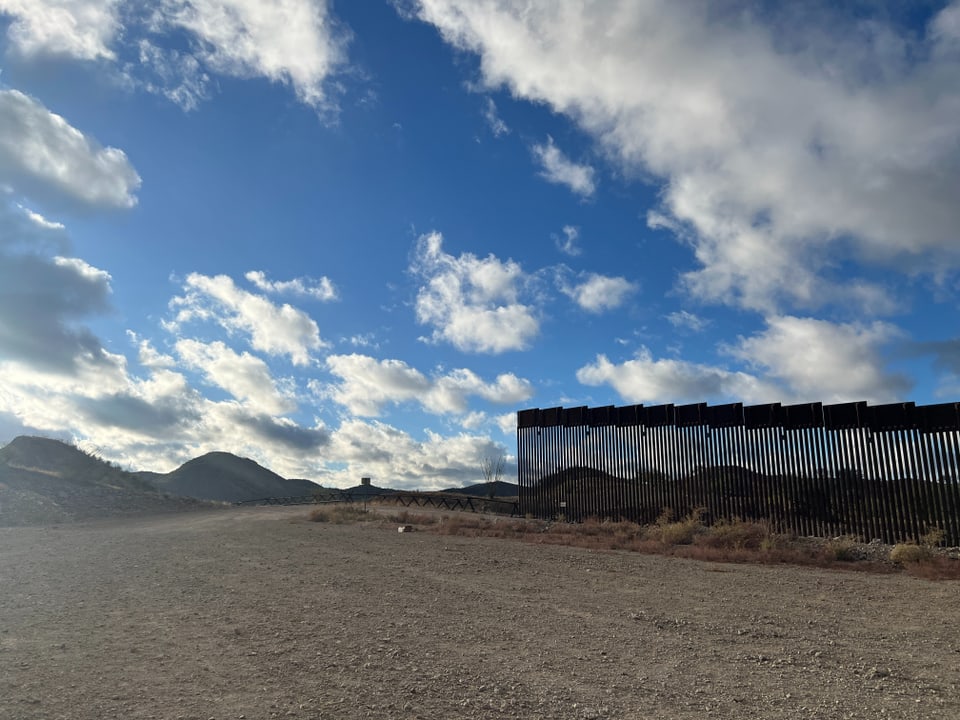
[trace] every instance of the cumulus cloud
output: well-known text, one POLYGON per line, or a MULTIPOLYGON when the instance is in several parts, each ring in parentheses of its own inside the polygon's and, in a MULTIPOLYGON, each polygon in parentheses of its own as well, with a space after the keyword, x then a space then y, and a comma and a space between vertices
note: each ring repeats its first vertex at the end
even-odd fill
POLYGON ((574 301, 581 309, 595 314, 620 307, 632 293, 637 290, 637 285, 621 277, 612 277, 590 272, 580 273, 576 281, 571 283, 561 273, 558 280, 560 290, 574 301))
POLYGON ((269 281, 263 271, 250 271, 245 274, 246 279, 252 283, 259 289, 265 292, 277 294, 290 294, 302 297, 307 297, 322 301, 329 301, 338 299, 338 294, 336 288, 330 279, 325 276, 318 279, 308 278, 297 278, 287 281, 269 281))
POLYGON ((511 260, 504 262, 492 255, 482 259, 468 253, 455 257, 442 251, 442 234, 435 232, 419 237, 410 270, 426 283, 419 290, 416 303, 417 320, 421 323, 433 326, 432 342, 446 341, 463 351, 494 353, 525 349, 539 333, 539 321, 535 308, 519 301, 527 279, 519 264, 511 260))
POLYGON ((49 202, 69 201, 91 206, 130 208, 137 203, 135 193, 142 181, 123 151, 112 147, 103 148, 93 139, 70 125, 65 119, 49 110, 36 100, 16 90, 0 90, 0 164, 0 184, 7 184, 32 198, 49 202))
POLYGON ((93 267, 80 259, 59 257, 50 258, 35 254, 6 254, 0 249, 0 359, 6 358, 65 373, 76 373, 80 364, 104 366, 113 362, 93 333, 78 324, 83 317, 103 313, 109 309, 110 277, 106 272, 93 267))
POLYGON ((199 0, 160 0, 147 6, 136 0, 0 0, 0 12, 13 18, 7 32, 11 48, 24 57, 56 56, 113 63, 133 52, 140 62, 127 62, 117 69, 131 84, 166 97, 188 110, 194 107, 209 94, 212 73, 242 78, 262 78, 291 87, 300 101, 324 113, 335 109, 328 78, 344 64, 348 33, 341 28, 331 12, 329 0, 199 0))
POLYGON ((331 386, 327 392, 336 402, 346 407, 352 414, 364 416, 379 416, 385 405, 415 401, 428 411, 434 413, 465 413, 468 408, 468 398, 473 395, 495 403, 513 403, 528 399, 534 393, 529 382, 510 373, 500 375, 489 384, 468 369, 459 369, 429 378, 402 361, 393 359, 380 360, 364 355, 352 354, 348 355, 334 355, 327 358, 327 365, 332 374, 341 379, 339 383, 331 386))
POLYGON ((281 391, 271 374, 270 369, 264 361, 246 352, 238 353, 221 342, 206 343, 192 339, 181 339, 176 342, 176 351, 184 366, 201 371, 208 381, 225 390, 239 400, 245 402, 253 409, 271 415, 280 415, 296 410, 296 404, 288 394, 281 391))
POLYGON ((120 27, 118 12, 122 0, 0 0, 0 14, 6 14, 12 17, 7 33, 12 49, 25 56, 44 55, 60 55, 82 60, 115 59, 115 53, 109 48, 120 27))
POLYGON ((610 385, 628 402, 686 402, 720 399, 749 402, 838 402, 864 400, 880 403, 903 400, 912 385, 906 376, 887 370, 883 348, 903 335, 898 329, 886 323, 836 323, 810 318, 775 316, 767 319, 764 331, 719 348, 721 353, 739 361, 756 372, 737 371, 718 366, 667 358, 655 359, 647 348, 642 348, 633 359, 616 365, 603 355, 577 371, 577 380, 586 385, 610 385))
POLYGON ((287 304, 277 305, 262 296, 238 288, 230 277, 221 275, 211 277, 192 272, 187 278, 184 286, 185 294, 174 298, 169 305, 176 311, 174 320, 166 325, 171 332, 178 332, 183 324, 197 320, 209 320, 217 323, 229 332, 247 335, 253 348, 271 355, 287 355, 296 366, 310 364, 310 352, 325 347, 316 323, 308 314, 287 304))
POLYGON ((325 83, 328 77, 344 60, 346 36, 337 30, 327 0, 275 0, 267 5, 260 0, 162 0, 159 16, 154 17, 154 27, 187 31, 198 41, 199 48, 196 55, 205 65, 218 72, 242 78, 259 77, 291 86, 299 100, 321 110, 330 104, 325 83))
POLYGON ((790 388, 792 395, 806 401, 838 402, 860 400, 887 402, 904 400, 913 385, 906 377, 886 370, 883 348, 902 337, 902 332, 893 325, 881 322, 865 323, 832 323, 821 319, 785 316, 767 318, 765 331, 747 338, 742 338, 733 346, 725 349, 728 354, 764 371, 767 377, 778 379, 790 388))
POLYGON ((679 3, 660 0, 596 3, 560 3, 544 0, 516 4, 478 0, 418 0, 417 15, 437 28, 448 43, 479 56, 485 87, 508 89, 514 97, 544 104, 576 121, 625 172, 660 182, 662 203, 649 214, 651 226, 674 228, 691 245, 698 267, 682 276, 682 285, 696 297, 776 314, 783 304, 810 308, 827 303, 884 299, 884 291, 861 278, 842 277, 835 269, 849 259, 912 271, 960 266, 960 209, 955 190, 960 184, 960 53, 956 50, 958 3, 951 3, 934 16, 926 33, 916 35, 876 19, 866 23, 823 4, 805 15, 791 14, 791 5, 766 7, 762 12, 742 12, 736 3, 708 10, 705 2, 679 3))
POLYGON ((541 167, 540 175, 549 182, 566 186, 574 193, 582 197, 587 198, 593 195, 596 188, 594 180, 594 169, 588 165, 575 163, 566 156, 554 143, 553 138, 549 137, 546 143, 534 145, 531 149, 535 158, 541 167))
POLYGON ((594 362, 581 367, 575 375, 581 384, 592 386, 609 385, 628 403, 695 402, 721 399, 750 402, 774 402, 783 399, 784 390, 773 383, 768 383, 749 373, 732 371, 719 367, 668 358, 654 359, 648 348, 642 348, 633 359, 617 364, 612 362, 603 354, 598 355, 594 362))
MULTIPOLYGON (((341 486, 355 485, 361 476, 371 476, 376 484, 402 489, 416 488, 438 490, 482 481, 481 464, 483 458, 505 452, 503 446, 485 437, 463 433, 447 437, 428 432, 425 440, 417 440, 405 432, 387 424, 377 421, 347 420, 332 434, 329 446, 326 450, 329 458, 348 466, 345 470, 328 474, 323 482, 341 486)), ((507 473, 515 464, 515 458, 508 457, 507 473)))

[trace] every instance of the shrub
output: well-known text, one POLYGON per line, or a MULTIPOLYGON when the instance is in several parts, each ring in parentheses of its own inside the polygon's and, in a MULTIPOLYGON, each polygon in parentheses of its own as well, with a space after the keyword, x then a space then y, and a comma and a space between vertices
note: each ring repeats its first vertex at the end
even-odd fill
POLYGON ((311 511, 308 516, 309 520, 315 522, 328 522, 332 524, 342 524, 355 522, 359 520, 368 518, 365 510, 359 507, 347 504, 338 504, 336 505, 319 507, 311 511))
POLYGON ((919 545, 915 543, 901 543, 894 546, 890 553, 890 560, 896 564, 903 565, 926 562, 932 559, 933 553, 930 547, 926 545, 919 545))
POLYGON ((692 544, 696 536, 705 530, 701 520, 703 509, 698 509, 685 518, 675 522, 670 521, 673 515, 672 509, 665 508, 654 525, 648 528, 646 534, 649 539, 657 540, 668 545, 681 545, 692 544))
POLYGON ((828 560, 849 561, 855 561, 861 558, 858 551, 856 538, 849 536, 842 536, 831 539, 824 547, 824 555, 828 560))
POLYGON ((708 528, 695 539, 696 544, 707 547, 731 549, 748 549, 755 550, 764 549, 765 543, 773 537, 768 524, 753 522, 746 522, 736 518, 733 522, 723 520, 708 528))
POLYGON ((942 545, 945 539, 945 534, 943 530, 937 527, 931 527, 925 535, 921 539, 921 544, 930 547, 934 547, 942 545))

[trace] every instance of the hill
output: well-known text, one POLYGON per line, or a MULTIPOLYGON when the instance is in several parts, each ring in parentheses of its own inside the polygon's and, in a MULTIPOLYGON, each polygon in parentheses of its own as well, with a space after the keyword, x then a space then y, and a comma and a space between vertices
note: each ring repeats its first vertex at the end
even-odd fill
MULTIPOLYGON (((478 497, 490 497, 490 489, 487 483, 483 482, 461 488, 454 488, 442 491, 444 492, 478 497)), ((519 488, 517 484, 503 481, 496 481, 494 484, 494 492, 493 497, 511 497, 516 498, 519 493, 519 488)))
POLYGON ((308 480, 288 480, 249 459, 223 452, 212 452, 189 461, 168 474, 140 473, 141 477, 152 482, 158 489, 168 493, 198 499, 231 502, 260 499, 270 497, 286 497, 310 495, 320 489, 319 485, 308 480))
POLYGON ((170 497, 159 492, 144 478, 116 467, 61 441, 38 437, 20 436, 0 450, 0 525, 17 525, 87 520, 120 515, 131 515, 173 511, 208 506, 195 500, 170 497))

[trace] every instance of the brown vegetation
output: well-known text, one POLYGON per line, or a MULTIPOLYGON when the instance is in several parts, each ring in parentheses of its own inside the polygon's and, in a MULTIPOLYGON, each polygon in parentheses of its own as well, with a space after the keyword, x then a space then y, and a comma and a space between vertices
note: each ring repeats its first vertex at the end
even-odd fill
POLYGON ((564 545, 596 550, 620 550, 708 561, 762 564, 786 564, 885 573, 905 572, 911 575, 932 580, 960 580, 960 558, 952 557, 934 547, 943 536, 934 531, 926 536, 922 545, 902 544, 891 548, 865 544, 850 536, 829 539, 792 537, 773 533, 768 523, 725 520, 709 526, 704 524, 699 512, 676 520, 667 509, 653 525, 640 525, 629 521, 589 519, 582 524, 464 513, 415 512, 408 510, 365 513, 362 509, 351 505, 332 505, 311 511, 310 519, 319 522, 342 523, 361 521, 410 525, 418 530, 442 535, 512 539, 534 544, 564 545))

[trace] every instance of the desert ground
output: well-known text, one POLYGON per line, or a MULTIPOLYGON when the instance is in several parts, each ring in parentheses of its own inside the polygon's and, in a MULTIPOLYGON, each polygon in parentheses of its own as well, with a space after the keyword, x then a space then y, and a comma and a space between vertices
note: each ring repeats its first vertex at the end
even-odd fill
POLYGON ((960 584, 886 575, 777 566, 733 565, 478 538, 400 532, 384 522, 341 525, 308 522, 303 507, 233 509, 45 527, 0 528, 0 717, 13 720, 37 718, 337 718, 764 718, 960 718, 960 584))

